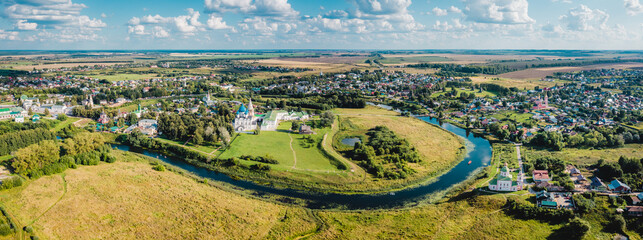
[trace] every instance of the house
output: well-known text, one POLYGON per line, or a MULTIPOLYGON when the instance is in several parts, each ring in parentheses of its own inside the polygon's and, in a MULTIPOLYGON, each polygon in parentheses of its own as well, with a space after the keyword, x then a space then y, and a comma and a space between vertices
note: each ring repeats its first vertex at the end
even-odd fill
POLYGON ((592 183, 590 185, 591 189, 597 191, 606 191, 607 189, 606 185, 603 183, 601 179, 597 177, 594 177, 590 180, 592 180, 592 183))
POLYGON ((501 191, 518 191, 523 189, 523 177, 519 174, 517 178, 517 181, 513 181, 511 172, 510 172, 507 164, 505 162, 505 166, 501 170, 499 175, 495 179, 491 180, 488 186, 490 190, 501 191))
POLYGON ((613 192, 623 193, 627 193, 631 192, 631 188, 623 183, 616 179, 615 179, 608 185, 608 189, 613 192))
POLYGON ((104 111, 101 114, 99 119, 98 120, 99 123, 103 124, 107 124, 109 122, 109 118, 104 111))
POLYGON ((643 206, 627 206, 626 209, 628 216, 637 217, 643 217, 643 206))
POLYGON ((533 170, 532 174, 534 183, 535 182, 547 182, 551 180, 551 179, 548 174, 548 171, 546 170, 533 170))
POLYGON ((38 114, 36 114, 32 116, 32 122, 34 122, 34 123, 39 121, 41 118, 38 114))
POLYGON ((639 205, 641 202, 641 197, 643 197, 643 193, 638 194, 640 195, 636 195, 630 196, 631 201, 633 205, 639 205))
POLYGON ((554 209, 558 208, 558 203, 555 201, 541 201, 539 205, 540 205, 540 207, 546 208, 550 208, 554 209))
POLYGON ((25 118, 22 116, 18 116, 14 118, 14 121, 17 123, 24 123, 25 118))
POLYGON ((554 201, 554 199, 553 195, 545 190, 543 190, 541 191, 536 193, 536 200, 539 201, 554 201))
POLYGON ((573 176, 578 176, 582 173, 575 167, 570 165, 568 168, 569 170, 570 175, 573 176))
POLYGON ((27 115, 27 111, 25 110, 21 107, 14 107, 10 108, 0 108, 0 120, 3 119, 8 119, 15 118, 21 116, 23 117, 27 115))
POLYGON ((307 125, 303 124, 301 124, 299 130, 299 134, 312 134, 315 132, 313 132, 311 127, 307 125))

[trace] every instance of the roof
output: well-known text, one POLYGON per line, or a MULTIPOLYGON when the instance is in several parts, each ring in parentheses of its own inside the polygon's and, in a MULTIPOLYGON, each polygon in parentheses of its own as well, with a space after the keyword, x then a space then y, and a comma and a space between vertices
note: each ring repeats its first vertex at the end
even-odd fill
POLYGON ((643 212, 643 206, 627 206, 626 208, 628 212, 643 212))
POLYGON ((544 206, 557 207, 557 202, 551 201, 541 201, 541 206, 544 206))
POLYGON ((630 187, 619 181, 620 180, 614 179, 608 186, 608 188, 611 190, 616 189, 620 187, 627 188, 625 189, 630 189, 630 187))
POLYGON ((549 179, 548 171, 546 170, 533 170, 532 175, 533 173, 533 178, 534 180, 549 179))
POLYGON ((594 177, 590 180, 592 180, 591 186, 597 187, 604 186, 604 184, 601 180, 601 179, 597 177, 594 177))
POLYGON ((237 114, 242 113, 247 113, 248 111, 244 104, 242 104, 239 109, 238 108, 237 114))

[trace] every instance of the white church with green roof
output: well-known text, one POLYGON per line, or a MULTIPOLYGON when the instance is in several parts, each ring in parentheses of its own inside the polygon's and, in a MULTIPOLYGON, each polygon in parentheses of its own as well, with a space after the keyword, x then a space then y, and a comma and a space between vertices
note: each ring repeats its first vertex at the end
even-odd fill
POLYGON ((523 189, 523 182, 524 177, 519 173, 515 182, 513 179, 512 174, 508 167, 506 163, 505 163, 504 167, 500 169, 500 174, 494 179, 489 182, 489 189, 496 191, 518 191, 523 189))

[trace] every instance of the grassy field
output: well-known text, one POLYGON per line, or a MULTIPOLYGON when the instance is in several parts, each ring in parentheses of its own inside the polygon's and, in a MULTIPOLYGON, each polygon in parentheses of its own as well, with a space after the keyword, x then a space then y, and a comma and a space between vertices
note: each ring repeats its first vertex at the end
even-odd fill
POLYGON ((123 74, 105 75, 107 74, 93 75, 86 75, 86 76, 94 78, 103 79, 108 80, 106 81, 114 82, 126 80, 136 80, 147 79, 156 77, 156 74, 131 74, 121 73, 123 74))
POLYGON ((544 156, 550 156, 562 159, 562 160, 570 162, 577 165, 591 165, 596 163, 600 158, 610 162, 616 162, 622 156, 633 158, 640 158, 643 154, 643 144, 627 144, 623 147, 619 148, 611 148, 599 150, 600 149, 584 149, 566 148, 561 151, 552 151, 523 147, 523 153, 525 157, 533 159, 544 156))
POLYGON ((206 154, 210 154, 216 151, 218 149, 214 146, 196 145, 191 142, 193 141, 188 141, 186 145, 185 143, 187 142, 181 141, 171 140, 163 138, 156 138, 157 140, 177 145, 185 146, 196 150, 206 154))
POLYGON ((335 112, 342 118, 348 120, 364 131, 380 125, 386 126, 393 131, 400 137, 408 140, 411 145, 415 147, 421 156, 423 162, 417 163, 409 163, 409 165, 419 173, 415 176, 422 176, 439 172, 447 169, 460 159, 458 155, 462 149, 463 145, 458 137, 442 129, 415 118, 405 117, 398 116, 398 113, 373 106, 368 106, 363 109, 336 109, 335 112))
POLYGON ((533 220, 527 221, 517 220, 505 215, 500 209, 505 202, 502 195, 495 196, 479 196, 466 200, 456 201, 404 210, 345 212, 324 212, 320 213, 321 218, 329 224, 329 229, 312 238, 317 239, 545 239, 551 232, 559 227, 533 220))
MULTIPOLYGON (((131 103, 127 103, 130 104, 123 107, 119 107, 116 109, 119 109, 121 111, 130 112, 134 111, 138 109, 138 104, 131 103)), ((142 100, 141 103, 140 102, 142 108, 158 103, 159 103, 159 100, 157 99, 148 99, 146 100, 142 100)))
POLYGON ((56 132, 79 120, 81 118, 72 117, 68 117, 64 122, 60 122, 55 126, 51 129, 49 129, 53 132, 56 132))
MULTIPOLYGON (((259 156, 264 156, 268 155, 278 160, 279 164, 273 166, 273 169, 282 170, 289 170, 295 168, 310 171, 337 171, 337 167, 331 164, 330 160, 321 153, 317 146, 328 129, 318 129, 316 134, 310 135, 315 142, 306 144, 304 137, 305 135, 294 134, 284 129, 290 129, 291 122, 281 122, 279 131, 262 131, 259 135, 247 134, 241 134, 237 137, 229 148, 218 157, 222 158, 239 157, 242 155, 259 156)), ((248 164, 252 164, 255 162, 245 161, 241 161, 248 164)))
MULTIPOLYGON (((464 89, 466 90, 460 89, 456 89, 457 93, 457 97, 458 96, 463 92, 469 94, 474 93, 476 97, 495 97, 496 95, 495 93, 487 91, 484 91, 480 92, 476 90, 464 89)), ((432 95, 431 93, 431 97, 435 97, 443 95, 451 91, 449 90, 441 92, 434 92, 432 95)))
POLYGON ((534 114, 528 113, 518 113, 514 111, 500 111, 495 114, 491 115, 491 117, 493 117, 497 119, 502 122, 513 121, 520 123, 530 120, 533 115, 534 114))
MULTIPOLYGON (((280 205, 248 197, 211 186, 217 182, 205 184, 190 177, 170 171, 154 171, 148 161, 134 154, 115 150, 116 163, 93 166, 82 166, 77 169, 69 169, 64 173, 31 180, 21 187, 0 192, 0 204, 8 210, 18 227, 33 226, 34 235, 44 239, 174 239, 179 236, 183 239, 319 239, 546 239, 563 226, 532 220, 520 220, 506 215, 502 210, 507 198, 525 199, 528 195, 512 196, 504 194, 478 195, 472 192, 466 192, 438 203, 403 209, 350 211, 321 210, 311 211, 302 208, 280 205)), ((601 216, 587 215, 585 219, 593 226, 585 239, 611 239, 614 235, 602 232, 605 221, 601 216)), ((606 197, 599 197, 596 205, 602 208, 607 205, 606 197)), ((0 238, 1 239, 21 239, 19 235, 0 238)), ((641 239, 635 233, 627 232, 634 239, 641 239)))
POLYGON ((278 205, 245 197, 218 189, 170 171, 162 172, 154 171, 146 161, 134 161, 137 157, 132 154, 116 151, 119 161, 115 163, 67 170, 64 175, 59 174, 40 178, 29 182, 25 186, 0 193, 0 204, 5 206, 21 226, 32 224, 36 235, 44 239, 174 239, 180 236, 184 239, 283 239, 293 237, 315 229, 316 224, 313 218, 303 209, 278 205))

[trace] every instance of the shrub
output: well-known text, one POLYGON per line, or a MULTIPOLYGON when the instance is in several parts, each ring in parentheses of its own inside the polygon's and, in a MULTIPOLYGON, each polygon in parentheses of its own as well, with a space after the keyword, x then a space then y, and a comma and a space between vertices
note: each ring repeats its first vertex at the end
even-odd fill
POLYGON ((153 169, 157 171, 165 171, 165 167, 162 165, 158 164, 158 165, 153 166, 153 169))
POLYGON ((565 227, 566 232, 568 232, 570 236, 569 237, 573 239, 582 239, 589 231, 591 226, 588 222, 577 217, 576 217, 570 221, 565 227))
POLYGON ((22 229, 26 232, 29 233, 33 233, 33 227, 29 226, 26 226, 22 229))
POLYGON ((23 178, 18 176, 13 176, 15 177, 8 178, 3 181, 2 182, 0 185, 0 190, 3 190, 21 186, 24 182, 24 180, 23 178))
POLYGON ((6 236, 12 234, 13 232, 9 224, 0 224, 0 236, 6 236))

